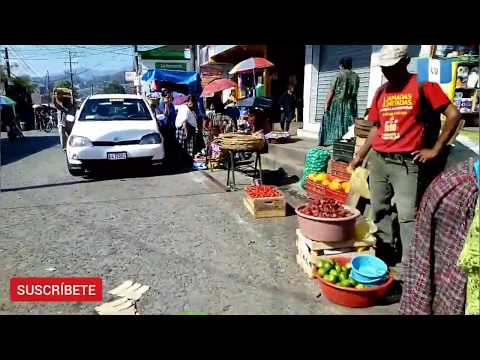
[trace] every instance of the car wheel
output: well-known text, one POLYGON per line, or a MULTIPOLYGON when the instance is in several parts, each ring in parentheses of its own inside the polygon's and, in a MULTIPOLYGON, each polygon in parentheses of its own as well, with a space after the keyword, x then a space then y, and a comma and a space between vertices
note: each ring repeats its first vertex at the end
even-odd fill
POLYGON ((73 176, 77 176, 76 177, 84 175, 84 170, 82 169, 73 169, 69 167, 68 168, 69 173, 73 176))

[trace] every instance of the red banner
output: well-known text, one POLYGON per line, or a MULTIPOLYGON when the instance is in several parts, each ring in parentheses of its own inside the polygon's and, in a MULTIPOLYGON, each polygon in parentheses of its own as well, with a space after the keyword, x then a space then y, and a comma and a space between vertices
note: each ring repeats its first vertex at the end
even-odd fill
POLYGON ((95 277, 17 277, 10 279, 10 300, 13 302, 102 302, 102 279, 95 277))

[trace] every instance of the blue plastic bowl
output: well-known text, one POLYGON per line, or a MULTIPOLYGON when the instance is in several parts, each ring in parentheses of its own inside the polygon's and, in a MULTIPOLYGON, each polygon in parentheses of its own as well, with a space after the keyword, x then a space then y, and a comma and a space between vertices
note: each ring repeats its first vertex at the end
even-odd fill
POLYGON ((380 259, 374 256, 368 255, 361 255, 353 258, 351 262, 352 271, 359 275, 366 278, 367 281, 372 279, 376 279, 385 277, 388 271, 387 265, 380 259))
POLYGON ((368 278, 358 274, 352 269, 350 276, 352 279, 359 283, 370 286, 374 286, 382 284, 387 280, 387 276, 380 277, 374 278, 368 278))

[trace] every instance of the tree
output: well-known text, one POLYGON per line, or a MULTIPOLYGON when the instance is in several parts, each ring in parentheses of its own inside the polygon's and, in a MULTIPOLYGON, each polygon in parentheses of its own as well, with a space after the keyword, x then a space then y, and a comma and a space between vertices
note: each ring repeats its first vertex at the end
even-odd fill
POLYGON ((104 93, 109 94, 125 94, 126 92, 124 88, 120 83, 119 81, 115 80, 111 81, 111 82, 104 85, 104 93))
POLYGON ((38 87, 38 85, 32 82, 31 77, 26 75, 24 76, 18 76, 13 79, 13 85, 16 86, 24 88, 28 94, 32 94, 38 87))

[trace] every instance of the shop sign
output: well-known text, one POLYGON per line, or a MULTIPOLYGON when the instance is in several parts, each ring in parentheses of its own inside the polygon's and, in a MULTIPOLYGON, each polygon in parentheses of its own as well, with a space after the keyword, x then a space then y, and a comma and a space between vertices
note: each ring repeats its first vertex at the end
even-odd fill
POLYGON ((186 71, 187 69, 187 64, 185 63, 180 63, 160 62, 156 62, 155 64, 155 68, 158 69, 173 70, 177 70, 186 71))

